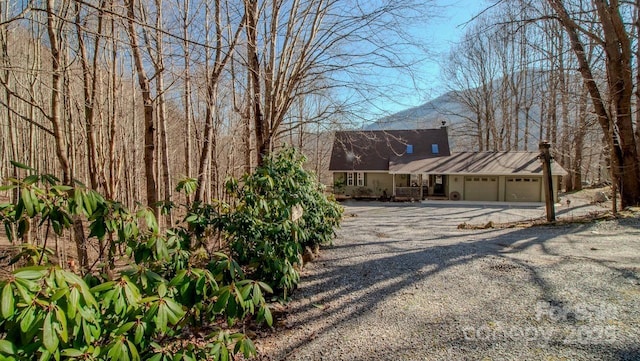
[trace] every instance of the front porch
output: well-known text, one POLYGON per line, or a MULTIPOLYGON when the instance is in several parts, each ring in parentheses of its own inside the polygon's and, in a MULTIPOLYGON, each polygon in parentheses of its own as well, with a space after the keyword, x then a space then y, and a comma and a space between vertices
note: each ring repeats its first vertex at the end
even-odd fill
POLYGON ((331 188, 332 192, 338 200, 349 199, 367 199, 407 201, 415 201, 429 199, 448 199, 447 194, 447 177, 443 175, 421 174, 394 174, 379 172, 334 172, 334 183, 331 188))
POLYGON ((399 201, 434 199, 448 199, 446 189, 446 176, 442 175, 424 174, 392 174, 392 195, 393 199, 399 201))

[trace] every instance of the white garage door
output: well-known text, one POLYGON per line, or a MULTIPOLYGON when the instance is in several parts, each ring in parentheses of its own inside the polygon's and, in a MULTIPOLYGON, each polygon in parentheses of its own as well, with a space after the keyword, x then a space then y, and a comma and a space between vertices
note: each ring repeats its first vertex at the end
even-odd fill
POLYGON ((542 201, 541 194, 541 177, 506 177, 505 200, 511 202, 538 202, 542 201))
POLYGON ((465 179, 465 184, 464 199, 472 201, 498 201, 498 177, 467 176, 465 179))

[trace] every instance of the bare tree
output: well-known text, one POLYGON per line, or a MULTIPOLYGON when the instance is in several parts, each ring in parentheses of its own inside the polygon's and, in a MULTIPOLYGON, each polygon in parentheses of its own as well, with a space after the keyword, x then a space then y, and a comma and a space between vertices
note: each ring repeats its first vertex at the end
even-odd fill
POLYGON ((378 94, 386 89, 382 86, 377 87, 361 78, 366 74, 403 69, 411 71, 416 60, 407 55, 409 47, 416 51, 422 50, 402 29, 411 21, 412 16, 424 16, 423 10, 429 3, 406 0, 398 1, 381 0, 349 3, 333 0, 288 1, 280 0, 244 0, 247 19, 247 66, 250 82, 250 95, 257 164, 261 163, 265 156, 274 149, 275 142, 281 134, 287 134, 286 127, 293 124, 285 122, 297 99, 312 95, 319 95, 333 88, 342 88, 367 98, 363 93, 378 94))
POLYGON ((157 131, 154 119, 155 104, 152 97, 150 79, 146 72, 139 43, 137 26, 138 18, 136 15, 136 0, 126 0, 127 10, 127 28, 131 46, 131 50, 138 78, 138 83, 141 90, 141 94, 144 112, 144 149, 146 192, 146 196, 147 206, 153 209, 157 218, 159 215, 157 185, 156 176, 157 172, 156 157, 156 139, 157 131))
POLYGON ((579 70, 588 89, 596 113, 604 134, 609 134, 608 144, 614 156, 611 172, 614 183, 618 183, 623 207, 640 204, 640 168, 632 115, 633 78, 631 41, 620 9, 621 5, 617 0, 607 1, 594 1, 591 8, 580 8, 579 11, 596 11, 600 34, 588 31, 586 27, 580 24, 573 18, 561 0, 547 0, 567 33, 571 42, 572 49, 580 65, 579 70), (605 89, 594 80, 594 64, 589 62, 585 50, 585 41, 592 41, 603 49, 606 56, 604 64, 606 71, 607 84, 605 89))
POLYGON ((203 137, 203 147, 200 153, 198 171, 198 187, 195 197, 195 201, 203 201, 207 184, 205 182, 208 174, 211 169, 210 165, 215 144, 215 132, 217 115, 216 111, 219 82, 225 68, 232 56, 244 25, 244 18, 236 25, 236 29, 228 39, 228 43, 225 42, 227 32, 223 28, 223 8, 220 0, 214 0, 213 5, 214 42, 215 40, 213 63, 210 67, 207 60, 207 68, 205 91, 205 102, 206 106, 205 115, 205 127, 203 137))

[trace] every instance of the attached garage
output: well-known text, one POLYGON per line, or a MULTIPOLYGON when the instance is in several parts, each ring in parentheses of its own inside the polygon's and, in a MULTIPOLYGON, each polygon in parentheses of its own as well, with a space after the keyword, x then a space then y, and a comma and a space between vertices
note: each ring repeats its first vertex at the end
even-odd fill
MULTIPOLYGON (((545 198, 542 164, 538 152, 462 152, 443 157, 424 159, 404 164, 390 164, 390 171, 397 173, 416 173, 432 175, 443 175, 442 179, 446 179, 445 187, 449 199, 454 200, 489 202, 493 201, 520 202, 544 202, 545 198)), ((554 161, 551 165, 551 173, 553 177, 553 194, 556 199, 561 180, 568 173, 554 161)))
POLYGON ((472 201, 497 201, 499 193, 498 188, 498 177, 492 176, 466 176, 464 186, 464 199, 472 201))
POLYGON ((539 202, 544 199, 544 195, 542 192, 542 177, 506 177, 505 196, 505 200, 509 202, 539 202))

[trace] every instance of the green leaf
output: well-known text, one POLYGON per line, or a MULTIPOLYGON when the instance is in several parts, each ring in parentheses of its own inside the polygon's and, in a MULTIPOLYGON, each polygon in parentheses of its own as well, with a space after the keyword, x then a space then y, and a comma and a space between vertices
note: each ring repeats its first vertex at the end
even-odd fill
POLYGON ((66 343, 69 341, 67 327, 67 317, 60 307, 55 307, 56 316, 57 324, 60 326, 58 330, 58 336, 59 334, 61 340, 66 343))
POLYGON ((157 221, 153 213, 150 209, 148 209, 144 212, 144 216, 147 226, 154 232, 158 232, 158 226, 157 221))
POLYGON ((164 299, 166 305, 168 309, 167 315, 168 319, 169 322, 174 325, 178 323, 180 319, 184 316, 185 313, 181 305, 171 299, 167 298, 168 299, 164 299))
POLYGON ((179 271, 178 271, 174 277, 169 284, 169 287, 174 287, 183 282, 185 275, 186 277, 187 271, 188 270, 183 269, 179 271))
POLYGON ((11 342, 7 340, 0 340, 0 353, 7 355, 14 355, 17 351, 17 349, 15 345, 11 342))
POLYGON ((118 328, 115 332, 116 335, 120 335, 125 333, 131 329, 136 323, 135 321, 130 321, 132 322, 128 322, 118 328))
POLYGON ((28 267, 30 268, 25 268, 19 269, 14 272, 15 279, 33 280, 37 280, 42 278, 44 274, 46 269, 42 267, 34 268, 36 267, 28 267))
POLYGON ((156 328, 159 333, 166 333, 167 329, 167 306, 161 303, 158 307, 158 310, 156 316, 156 328))
POLYGON ((51 297, 51 302, 54 302, 58 300, 64 296, 68 294, 69 290, 68 288, 59 284, 58 283, 58 287, 62 287, 64 288, 59 288, 51 297))
POLYGON ((139 345, 142 341, 144 336, 145 326, 146 325, 142 322, 138 322, 138 323, 134 332, 134 343, 139 345))
POLYGON ((36 318, 36 312, 33 306, 30 306, 23 310, 20 315, 21 319, 20 324, 20 330, 24 333, 28 333, 29 331, 35 324, 34 322, 36 318))
POLYGON ((240 341, 241 343, 241 350, 245 358, 248 359, 253 356, 256 355, 256 351, 255 346, 251 340, 247 337, 244 338, 244 339, 240 341))
POLYGON ((264 307, 264 318, 267 325, 271 326, 273 323, 273 318, 270 310, 269 307, 265 306, 264 307))
POLYGON ((35 210, 32 198, 31 199, 31 194, 28 189, 24 188, 21 191, 21 198, 22 204, 23 204, 28 216, 32 218, 35 214, 35 210))
POLYGON ((229 352, 227 348, 228 347, 223 346, 220 351, 220 361, 229 361, 229 352))
POLYGON ((73 189, 73 187, 64 185, 56 185, 51 187, 51 189, 58 191, 60 193, 65 193, 73 189))
POLYGON ((213 307, 213 312, 216 313, 221 313, 221 312, 226 306, 228 302, 228 300, 230 296, 230 292, 226 289, 222 291, 213 307))
POLYGON ((22 216, 24 211, 24 204, 22 201, 18 201, 15 207, 14 218, 15 221, 22 220, 22 216))
POLYGON ((14 239, 14 233, 10 223, 6 222, 8 223, 4 223, 5 228, 5 232, 9 241, 9 242, 13 243, 14 239))
POLYGON ((83 356, 84 354, 85 353, 81 351, 76 349, 69 348, 61 351, 61 355, 67 357, 79 358, 83 356))
POLYGON ((80 292, 84 298, 85 303, 98 309, 98 304, 93 296, 91 291, 85 281, 73 272, 65 271, 64 272, 65 277, 68 283, 80 288, 80 292))
POLYGON ((267 284, 263 282, 258 282, 258 285, 264 290, 268 293, 273 293, 273 291, 271 287, 267 284))
POLYGON ((13 291, 10 283, 7 283, 3 288, 0 302, 1 304, 1 313, 2 317, 6 319, 11 317, 14 312, 14 307, 15 301, 13 291))
POLYGON ((78 204, 83 204, 88 216, 94 215, 93 214, 95 210, 94 204, 91 202, 90 198, 87 194, 87 193, 82 192, 84 193, 80 193, 80 196, 82 200, 82 202, 78 204))
POLYGON ((34 184, 39 181, 40 177, 37 175, 30 175, 26 177, 25 177, 23 181, 25 184, 30 185, 34 184))
POLYGON ((43 174, 42 177, 43 181, 45 181, 50 185, 52 186, 60 182, 60 179, 55 176, 51 174, 43 174))
POLYGON ((135 361, 139 361, 140 359, 140 357, 137 348, 135 344, 128 340, 127 339, 128 347, 129 351, 131 355, 131 360, 135 361))
POLYGON ((91 223, 89 227, 91 231, 90 230, 89 238, 94 237, 95 237, 100 240, 104 239, 104 237, 106 234, 106 225, 104 221, 104 218, 100 217, 91 223))
POLYGON ((113 281, 109 281, 104 283, 103 283, 92 288, 90 290, 93 294, 98 293, 109 290, 112 290, 115 284, 115 282, 113 281))
POLYGON ((157 353, 152 356, 152 357, 147 360, 152 361, 161 361, 163 358, 163 354, 159 353, 157 353))
POLYGON ((42 328, 42 341, 45 349, 53 354, 58 346, 58 337, 56 337, 55 331, 53 325, 52 317, 52 313, 50 311, 45 317, 44 322, 42 328))
POLYGON ((50 354, 52 353, 47 350, 42 350, 42 352, 38 360, 41 361, 48 361, 50 360, 52 355, 50 354))
POLYGON ((160 283, 157 290, 158 292, 158 296, 161 298, 165 297, 167 292, 167 288, 165 284, 164 283, 160 283))
POLYGON ((75 287, 73 287, 70 292, 69 294, 67 306, 67 314, 69 318, 70 319, 74 319, 76 314, 77 308, 79 304, 80 294, 79 290, 75 287))
POLYGON ((11 160, 10 162, 14 167, 18 168, 32 171, 36 171, 35 169, 22 163, 15 161, 11 160))
POLYGON ((122 344, 119 342, 115 342, 111 344, 110 343, 108 354, 107 352, 108 359, 113 360, 121 360, 122 352, 122 350, 120 346, 122 344))

